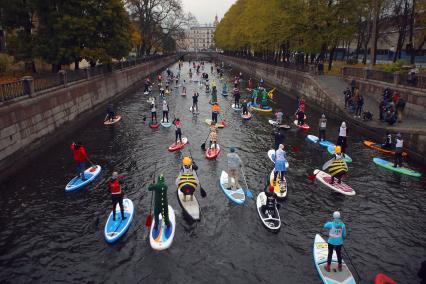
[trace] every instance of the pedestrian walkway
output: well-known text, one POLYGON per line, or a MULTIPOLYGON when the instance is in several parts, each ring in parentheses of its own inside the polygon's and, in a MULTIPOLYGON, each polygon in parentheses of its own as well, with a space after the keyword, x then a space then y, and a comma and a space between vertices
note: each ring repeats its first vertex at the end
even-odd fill
MULTIPOLYGON (((398 122, 391 126, 387 123, 379 121, 379 102, 367 94, 363 93, 364 103, 363 111, 368 109, 373 115, 373 120, 362 122, 371 127, 385 129, 392 132, 426 133, 426 120, 411 115, 405 111, 404 113, 403 120, 400 124, 398 122)), ((329 75, 323 75, 319 76, 314 76, 314 78, 317 82, 337 104, 347 115, 353 118, 353 114, 344 109, 344 96, 343 91, 350 85, 340 77, 329 75)), ((362 118, 357 118, 357 120, 362 120, 362 118)))

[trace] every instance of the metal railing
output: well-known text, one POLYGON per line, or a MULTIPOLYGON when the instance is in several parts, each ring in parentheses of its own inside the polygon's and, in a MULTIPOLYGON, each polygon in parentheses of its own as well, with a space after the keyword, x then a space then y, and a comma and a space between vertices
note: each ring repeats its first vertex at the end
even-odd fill
POLYGON ((365 79, 372 80, 410 87, 422 89, 426 89, 426 75, 418 74, 408 74, 408 72, 395 72, 395 73, 378 70, 374 70, 366 68, 346 67, 342 67, 342 76, 356 77, 365 79))
MULTIPOLYGON (((75 82, 82 80, 86 80, 92 77, 108 73, 117 70, 127 69, 146 62, 168 56, 169 55, 154 55, 145 57, 129 59, 124 61, 116 62, 106 65, 96 65, 96 66, 83 69, 63 71, 62 69, 59 73, 39 74, 35 74, 32 76, 34 87, 34 93, 62 85, 66 82, 68 83, 75 82)), ((28 91, 25 87, 24 81, 22 79, 14 82, 0 84, 0 102, 5 102, 21 96, 28 95, 28 91)))

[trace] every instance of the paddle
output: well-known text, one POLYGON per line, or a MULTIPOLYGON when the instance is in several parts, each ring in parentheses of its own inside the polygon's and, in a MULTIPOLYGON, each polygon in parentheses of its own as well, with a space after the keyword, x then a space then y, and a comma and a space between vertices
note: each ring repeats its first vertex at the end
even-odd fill
POLYGON ((351 258, 345 248, 346 247, 342 245, 343 250, 348 258, 349 260, 349 261, 354 269, 359 279, 360 282, 362 280, 356 268, 351 259, 351 258))
POLYGON ((208 137, 209 139, 210 131, 206 138, 204 143, 201 144, 201 148, 204 152, 206 150, 205 145, 206 147, 205 143, 206 144, 208 137))
MULTIPOLYGON (((204 189, 201 184, 200 180, 199 179, 200 190, 200 194, 202 198, 205 198, 207 195, 206 191, 204 189)), ((191 157, 194 162, 195 162, 194 158, 193 157, 190 149, 188 149, 191 157)), ((195 170, 194 171, 197 173, 195 170)), ((198 174, 197 175, 198 177, 198 174)))
POLYGON ((244 190, 248 198, 253 199, 253 195, 251 191, 249 190, 246 180, 245 174, 243 168, 244 167, 241 167, 241 171, 243 175, 243 177, 246 187, 246 189, 244 190))
POLYGON ((315 174, 313 173, 312 175, 308 175, 308 178, 307 176, 308 180, 312 181, 310 182, 315 182, 316 178, 316 176, 320 171, 319 172, 315 174))
MULTIPOLYGON (((146 227, 151 227, 152 223, 152 205, 154 192, 152 191, 151 195, 150 208, 150 212, 146 219, 146 221, 145 223, 146 227)), ((156 162, 155 167, 153 178, 153 183, 155 183, 155 179, 157 164, 156 162)))

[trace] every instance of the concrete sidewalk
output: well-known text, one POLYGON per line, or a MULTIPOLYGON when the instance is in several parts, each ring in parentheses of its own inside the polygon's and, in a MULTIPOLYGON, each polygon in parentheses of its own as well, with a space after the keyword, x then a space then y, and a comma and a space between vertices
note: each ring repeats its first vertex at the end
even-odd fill
MULTIPOLYGON (((406 112, 404 112, 403 121, 400 123, 397 122, 392 126, 385 122, 379 121, 379 102, 371 96, 367 94, 362 94, 364 98, 364 105, 363 110, 369 110, 373 115, 373 120, 362 122, 372 127, 381 128, 394 133, 399 132, 426 133, 426 120, 413 116, 406 112)), ((344 110, 344 98, 343 91, 350 85, 339 76, 322 75, 320 76, 314 76, 314 78, 317 82, 328 94, 335 102, 338 105, 344 110)), ((346 110, 345 111, 348 115, 353 117, 354 114, 346 110)), ((358 120, 362 121, 362 118, 355 118, 358 120)))

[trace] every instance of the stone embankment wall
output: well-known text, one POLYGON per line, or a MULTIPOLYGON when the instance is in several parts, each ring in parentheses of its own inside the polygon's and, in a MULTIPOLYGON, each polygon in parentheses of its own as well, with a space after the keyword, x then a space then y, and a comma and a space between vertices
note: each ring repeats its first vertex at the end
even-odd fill
MULTIPOLYGON (((226 62, 248 74, 258 78, 262 77, 267 83, 272 85, 292 96, 304 95, 307 100, 316 108, 320 111, 326 112, 327 116, 343 120, 350 123, 350 127, 356 127, 377 141, 382 141, 386 133, 386 129, 372 126, 360 120, 356 120, 345 111, 342 105, 336 103, 322 86, 318 83, 317 79, 310 74, 291 70, 276 66, 223 55, 218 55, 218 60, 226 62)), ((426 164, 426 129, 420 130, 413 130, 408 128, 406 129, 397 129, 404 135, 404 145, 407 149, 411 158, 423 164, 426 164)))
POLYGON ((170 56, 143 63, 130 68, 92 77, 87 80, 79 81, 62 86, 35 93, 30 97, 4 104, 0 108, 0 180, 27 162, 32 155, 37 150, 47 149, 48 146, 57 141, 55 138, 74 130, 96 110, 102 107, 110 100, 122 95, 140 83, 146 76, 159 70, 171 64, 177 60, 177 56, 170 56))

